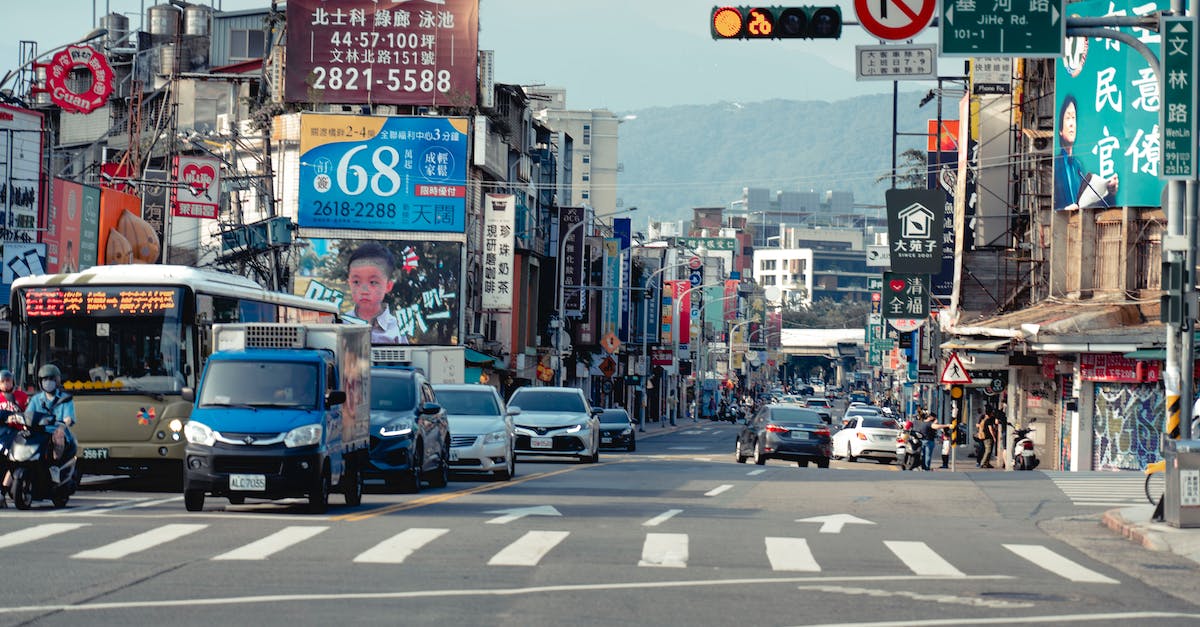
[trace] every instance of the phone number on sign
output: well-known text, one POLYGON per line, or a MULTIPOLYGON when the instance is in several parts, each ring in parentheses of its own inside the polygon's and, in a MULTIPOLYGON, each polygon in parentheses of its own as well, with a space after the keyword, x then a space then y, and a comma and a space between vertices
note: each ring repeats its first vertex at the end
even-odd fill
POLYGON ((377 87, 395 92, 448 93, 451 87, 451 74, 449 70, 418 69, 410 68, 406 69, 394 68, 388 69, 386 73, 369 68, 316 66, 312 71, 312 88, 340 91, 372 90, 377 87))
POLYGON ((397 214, 397 206, 393 203, 351 202, 326 202, 314 201, 312 215, 316 217, 348 217, 371 218, 395 218, 397 214))

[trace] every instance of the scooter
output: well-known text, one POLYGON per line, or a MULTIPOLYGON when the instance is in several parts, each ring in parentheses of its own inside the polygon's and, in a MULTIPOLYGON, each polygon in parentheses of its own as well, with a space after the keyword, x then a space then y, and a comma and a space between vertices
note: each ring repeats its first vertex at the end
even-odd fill
POLYGON ((46 429, 56 421, 53 416, 48 415, 37 418, 31 426, 22 414, 11 414, 4 427, 14 431, 4 454, 3 462, 4 470, 11 473, 10 493, 17 508, 23 510, 31 509, 34 500, 50 499, 56 508, 64 508, 77 487, 76 460, 77 444, 68 430, 63 452, 59 459, 51 459, 53 451, 52 433, 46 429))
POLYGON ((923 454, 922 439, 920 435, 913 427, 910 420, 899 432, 897 439, 896 457, 899 468, 904 471, 909 471, 923 466, 923 454))
MULTIPOLYGON (((1038 466, 1039 461, 1035 454, 1033 441, 1028 434, 1035 430, 1033 427, 1018 428, 1010 423, 1008 425, 1014 429, 1014 444, 1012 453, 1012 457, 1015 470, 1033 470, 1038 466)), ((1030 422, 1034 422, 1037 419, 1031 419, 1030 422)))

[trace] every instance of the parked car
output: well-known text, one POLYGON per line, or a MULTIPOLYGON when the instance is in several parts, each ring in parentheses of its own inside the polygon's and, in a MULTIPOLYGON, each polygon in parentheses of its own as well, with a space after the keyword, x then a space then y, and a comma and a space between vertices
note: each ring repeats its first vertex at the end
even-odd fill
POLYGON ((832 452, 832 446, 829 428, 817 411, 789 405, 766 405, 740 431, 735 446, 735 461, 743 463, 752 456, 755 464, 764 465, 769 458, 796 461, 799 466, 806 467, 812 461, 820 468, 828 468, 832 452))
POLYGON ((518 455, 572 456, 583 462, 596 463, 599 458, 600 429, 598 416, 601 412, 600 408, 592 408, 583 391, 577 388, 542 386, 526 386, 515 391, 508 401, 509 409, 520 409, 520 415, 515 420, 516 446, 514 453, 518 455))
POLYGON ((636 433, 635 426, 626 410, 619 408, 607 408, 600 416, 600 432, 601 436, 600 443, 601 448, 620 448, 631 452, 636 450, 636 433))
POLYGON ((370 462, 363 472, 366 479, 384 479, 388 486, 397 486, 409 492, 419 492, 424 479, 434 487, 445 487, 449 477, 450 432, 445 411, 438 402, 433 388, 421 373, 409 367, 378 367, 371 368, 370 423, 370 462))
POLYGON ((516 474, 514 454, 515 436, 512 410, 507 410, 502 398, 493 386, 478 384, 437 384, 432 387, 438 399, 445 409, 451 435, 450 440, 449 463, 452 470, 491 473, 497 480, 507 481, 516 474))
POLYGON ((870 457, 881 463, 893 463, 896 458, 896 444, 899 433, 899 425, 895 419, 881 415, 860 415, 852 417, 847 425, 833 435, 833 457, 844 458, 852 463, 860 457, 870 457))

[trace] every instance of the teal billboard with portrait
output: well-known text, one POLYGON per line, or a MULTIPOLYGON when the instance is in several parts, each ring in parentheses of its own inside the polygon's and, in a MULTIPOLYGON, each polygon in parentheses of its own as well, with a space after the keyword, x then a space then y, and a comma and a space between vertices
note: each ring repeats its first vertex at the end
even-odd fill
MULTIPOLYGON (((1096 209, 1124 206, 1160 206, 1163 183, 1159 178, 1159 122, 1161 99, 1158 77, 1144 58, 1126 44, 1108 39, 1073 37, 1066 41, 1066 54, 1058 63, 1055 76, 1054 203, 1055 210, 1096 209)), ((1068 15, 1083 17, 1147 15, 1170 8, 1167 2, 1136 3, 1126 1, 1091 0, 1068 5, 1068 15)), ((1140 28, 1120 28, 1147 45, 1152 52, 1159 55, 1161 38, 1158 33, 1140 28)))

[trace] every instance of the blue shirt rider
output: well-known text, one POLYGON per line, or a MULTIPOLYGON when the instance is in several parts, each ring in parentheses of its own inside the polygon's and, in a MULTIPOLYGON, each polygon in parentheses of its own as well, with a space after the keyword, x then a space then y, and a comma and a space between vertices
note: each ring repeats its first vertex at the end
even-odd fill
POLYGON ((61 389, 61 373, 57 366, 46 364, 39 369, 38 374, 41 392, 30 398, 25 414, 28 424, 36 424, 45 416, 49 415, 54 417, 54 423, 46 426, 46 431, 51 433, 54 446, 54 459, 60 458, 65 447, 67 428, 75 423, 76 417, 72 396, 61 389))

